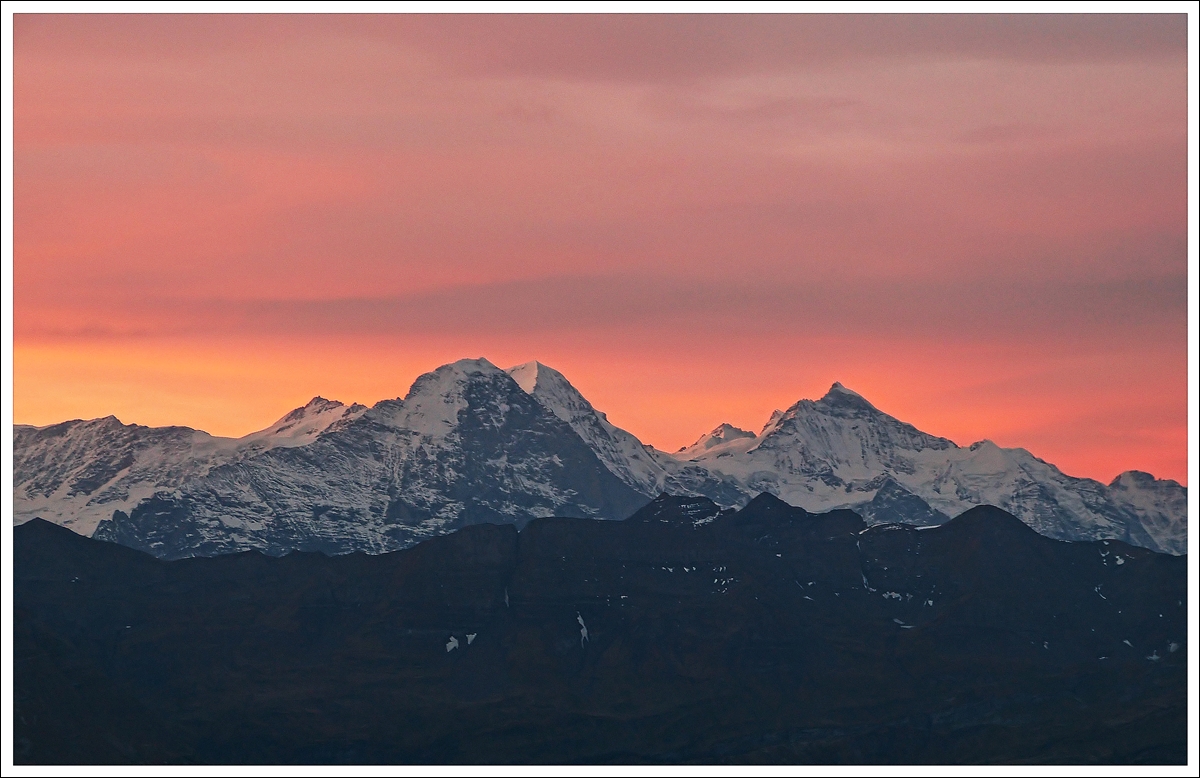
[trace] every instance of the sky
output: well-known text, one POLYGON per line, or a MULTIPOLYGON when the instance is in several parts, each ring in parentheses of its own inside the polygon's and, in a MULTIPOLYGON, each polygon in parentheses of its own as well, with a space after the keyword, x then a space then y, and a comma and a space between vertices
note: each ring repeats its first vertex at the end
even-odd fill
POLYGON ((1187 32, 1185 15, 758 15, 636 16, 14 15, 14 421, 36 425, 113 414, 129 424, 182 424, 233 437, 262 428, 315 395, 363 404, 404 395, 417 375, 459 358, 483 356, 502 367, 536 359, 559 370, 614 423, 662 450, 676 451, 724 421, 758 431, 774 409, 821 395, 838 380, 892 415, 965 445, 981 439, 1029 450, 1071 475, 1107 480, 1131 468, 1187 483, 1187 32))

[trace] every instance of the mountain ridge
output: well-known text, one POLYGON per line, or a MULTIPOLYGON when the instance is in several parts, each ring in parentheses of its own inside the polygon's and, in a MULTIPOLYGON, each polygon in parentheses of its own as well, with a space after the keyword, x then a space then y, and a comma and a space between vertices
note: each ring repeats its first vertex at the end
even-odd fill
POLYGON ((179 555, 261 548, 277 553, 289 548, 386 551, 477 521, 523 522, 552 513, 622 519, 661 493, 705 497, 726 508, 741 507, 763 492, 810 511, 851 508, 872 524, 900 521, 933 526, 978 504, 1005 508, 1042 534, 1063 539, 1117 539, 1172 553, 1186 552, 1186 487, 1132 470, 1108 484, 1069 476, 1023 449, 1004 449, 987 440, 963 447, 888 415, 839 382, 818 400, 803 399, 773 414, 758 434, 723 424, 675 454, 659 451, 610 422, 558 371, 536 361, 503 369, 479 357, 450 363, 420 376, 404 396, 367 407, 316 397, 263 430, 232 440, 184 427, 154 428, 122 424, 114 417, 40 427, 15 426, 14 520, 18 523, 39 516, 87 534, 179 555))
POLYGON ((739 510, 724 510, 706 498, 660 496, 625 522, 551 516, 532 519, 520 530, 510 524, 473 524, 394 553, 329 555, 297 552, 276 559, 256 552, 174 561, 86 538, 43 520, 14 529, 14 702, 18 762, 361 763, 839 763, 1182 763, 1187 746, 1187 560, 1112 541, 1064 542, 1048 539, 996 507, 976 507, 933 529, 886 523, 870 527, 851 510, 814 514, 764 493, 739 510))

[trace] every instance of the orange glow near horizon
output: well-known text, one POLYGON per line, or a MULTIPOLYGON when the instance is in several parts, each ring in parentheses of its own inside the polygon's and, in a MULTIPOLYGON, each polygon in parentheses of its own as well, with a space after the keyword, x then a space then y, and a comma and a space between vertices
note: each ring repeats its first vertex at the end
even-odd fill
POLYGON ((260 429, 317 394, 349 403, 403 396, 417 375, 459 358, 484 356, 501 367, 536 359, 559 370, 613 422, 660 449, 674 451, 724 421, 757 431, 771 412, 842 382, 897 418, 964 445, 983 438, 1029 450, 1070 474, 1106 481, 1130 468, 1187 483, 1187 66, 1184 16, 757 16, 663 17, 14 15, 14 421, 40 424, 114 414, 127 423, 181 424, 232 437, 260 429))
POLYGON ((326 339, 305 342, 151 342, 83 348, 52 345, 20 346, 15 353, 16 422, 40 425, 112 414, 126 423, 191 426, 221 436, 238 437, 265 427, 315 396, 367 404, 404 395, 416 376, 456 358, 484 356, 503 368, 535 358, 561 371, 609 420, 663 451, 676 451, 724 421, 757 432, 773 411, 805 398, 818 399, 836 379, 862 394, 885 412, 964 446, 986 437, 1006 447, 1024 447, 1070 474, 1107 481, 1137 461, 1141 469, 1186 483, 1186 430, 1141 397, 1136 386, 1114 384, 1092 394, 1089 406, 1072 406, 1072 396, 1092 381, 1141 362, 1135 357, 1114 364, 1112 356, 1048 359, 1035 364, 996 352, 975 356, 961 348, 952 370, 916 378, 903 370, 918 348, 897 355, 869 342, 856 344, 853 361, 838 353, 847 343, 809 344, 812 363, 781 366, 772 374, 748 382, 736 373, 709 375, 707 364, 684 352, 671 361, 598 349, 583 359, 554 343, 543 344, 556 359, 497 344, 485 352, 469 351, 471 344, 454 342, 414 344, 375 341, 349 346, 342 340, 326 339), (1045 390, 1032 396, 1026 381, 979 379, 998 365, 1043 372, 1045 390), (1091 441, 1121 441, 1119 456, 1091 441), (1080 427, 1090 430, 1080 445, 1080 427))

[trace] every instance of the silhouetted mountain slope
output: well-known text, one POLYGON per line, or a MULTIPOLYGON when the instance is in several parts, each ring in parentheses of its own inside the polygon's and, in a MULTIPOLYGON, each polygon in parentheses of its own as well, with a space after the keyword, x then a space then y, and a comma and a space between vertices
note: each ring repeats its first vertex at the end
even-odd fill
POLYGON ((734 513, 697 498, 659 498, 626 522, 540 517, 519 532, 511 525, 476 524, 397 553, 330 557, 304 552, 273 559, 257 552, 166 562, 36 520, 14 529, 17 650, 14 670, 17 762, 382 763, 776 762, 848 763, 1181 763, 1186 760, 1186 560, 1111 542, 1066 543, 1045 538, 1001 510, 977 507, 940 527, 866 526, 855 513, 810 514, 767 495, 734 513))

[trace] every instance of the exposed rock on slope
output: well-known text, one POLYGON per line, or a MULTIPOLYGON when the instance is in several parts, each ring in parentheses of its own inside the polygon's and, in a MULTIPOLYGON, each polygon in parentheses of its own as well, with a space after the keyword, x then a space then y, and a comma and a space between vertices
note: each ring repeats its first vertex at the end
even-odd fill
POLYGON ((992 505, 1005 509, 1048 537, 1074 540, 1113 538, 1172 554, 1186 551, 1186 502, 1166 482, 1124 480, 1127 495, 1118 499, 1114 490, 1096 481, 1068 476, 1023 449, 1004 449, 987 440, 963 448, 944 438, 929 435, 880 411, 856 393, 836 384, 818 401, 802 400, 773 418, 756 438, 741 437, 690 453, 690 460, 733 478, 753 492, 764 491, 812 511, 850 506, 874 521, 889 521, 889 510, 899 510, 902 520, 920 524, 936 524, 975 505, 992 505), (1140 515, 1133 505, 1146 506, 1140 515))
POLYGON ((180 427, 152 428, 122 424, 114 418, 15 429, 15 522, 39 516, 76 530, 169 557, 212 554, 254 548, 280 553, 295 548, 334 552, 391 550, 482 520, 522 525, 532 518, 554 514, 622 519, 659 493, 705 497, 726 508, 742 506, 764 492, 811 511, 850 507, 872 524, 892 522, 933 525, 978 504, 1000 506, 1046 536, 1064 539, 1110 538, 1176 554, 1186 552, 1186 488, 1132 470, 1109 484, 1068 476, 1023 449, 1003 449, 986 440, 964 447, 897 420, 838 383, 818 401, 803 400, 773 415, 759 435, 724 424, 674 455, 656 450, 613 424, 557 371, 533 361, 504 371, 482 359, 457 361, 418 378, 404 399, 384 400, 369 409, 317 398, 259 432, 234 440, 180 427))
POLYGON ((645 500, 610 472, 570 427, 520 388, 509 375, 482 359, 459 361, 420 377, 403 400, 385 401, 326 431, 304 446, 279 447, 215 467, 181 485, 173 494, 160 494, 101 524, 94 535, 169 558, 226 553, 253 547, 277 555, 295 549, 342 553, 363 550, 376 553, 403 548, 421 539, 479 522, 523 523, 536 516, 614 517, 628 515, 645 500))

